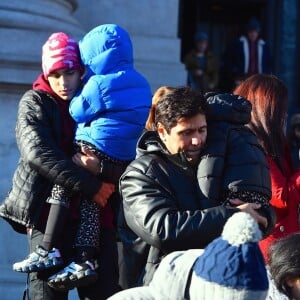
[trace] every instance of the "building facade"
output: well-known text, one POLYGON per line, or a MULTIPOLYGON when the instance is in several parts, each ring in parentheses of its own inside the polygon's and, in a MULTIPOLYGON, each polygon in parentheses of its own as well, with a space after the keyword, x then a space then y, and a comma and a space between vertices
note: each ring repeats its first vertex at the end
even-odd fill
MULTIPOLYGON (((51 33, 61 31, 66 32, 78 40, 82 37, 84 33, 96 26, 105 23, 117 23, 128 31, 132 39, 134 50, 135 66, 148 80, 153 91, 162 84, 183 85, 185 76, 184 70, 180 60, 180 41, 177 36, 178 11, 179 7, 177 0, 152 1, 138 0, 131 1, 107 0, 88 0, 88 6, 85 0, 11 0, 0 5, 0 39, 1 43, 0 52, 0 129, 1 133, 0 144, 0 195, 1 203, 9 190, 14 170, 17 164, 19 155, 15 139, 15 127, 17 107, 21 96, 31 85, 41 70, 41 47, 51 33)), ((26 285, 27 276, 12 271, 12 263, 24 258, 28 253, 26 236, 16 233, 12 229, 5 221, 0 219, 0 256, 0 292, 2 300, 8 300, 21 299, 26 285)), ((73 291, 70 297, 77 298, 73 291)))
MULTIPOLYGON (((217 1, 201 0, 133 0, 129 1, 113 0, 12 0, 3 2, 0 6, 0 123, 0 202, 4 199, 10 187, 13 173, 18 161, 19 155, 15 140, 15 126, 17 106, 20 98, 41 71, 41 47, 51 32, 65 31, 78 40, 88 31, 98 25, 106 23, 117 23, 128 31, 133 41, 135 66, 149 81, 153 92, 161 85, 177 86, 186 84, 186 73, 181 62, 182 55, 190 47, 192 37, 199 25, 204 26, 210 33, 214 49, 217 53, 221 51, 226 33, 231 34, 244 22, 243 17, 247 17, 250 13, 258 16, 263 22, 265 35, 273 49, 274 73, 287 84, 290 94, 290 112, 299 110, 299 59, 297 53, 299 46, 299 2, 295 0, 221 0, 217 1), (238 9, 240 13, 231 13, 238 9)), ((0 270, 0 292, 2 300, 21 299, 26 283, 26 275, 13 272, 11 266, 14 262, 24 258, 28 250, 26 236, 15 233, 7 223, 0 218, 0 270)))

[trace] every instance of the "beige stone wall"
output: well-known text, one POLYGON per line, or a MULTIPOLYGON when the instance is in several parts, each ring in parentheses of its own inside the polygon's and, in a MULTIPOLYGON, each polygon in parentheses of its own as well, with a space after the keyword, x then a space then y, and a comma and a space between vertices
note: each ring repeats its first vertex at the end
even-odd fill
POLYGON ((160 85, 169 85, 173 86, 185 84, 186 74, 182 64, 180 62, 180 41, 177 36, 179 0, 133 0, 129 1, 115 0, 89 0, 90 5, 87 6, 85 0, 78 0, 78 8, 74 15, 78 21, 82 24, 83 28, 87 31, 98 25, 106 23, 115 23, 125 28, 129 33, 132 39, 134 48, 135 64, 136 68, 146 76, 154 92, 160 85))

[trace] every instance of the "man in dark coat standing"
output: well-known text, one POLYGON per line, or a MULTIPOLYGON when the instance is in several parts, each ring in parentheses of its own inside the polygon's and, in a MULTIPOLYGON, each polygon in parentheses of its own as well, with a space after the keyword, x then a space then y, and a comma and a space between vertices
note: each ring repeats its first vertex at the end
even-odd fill
POLYGON ((221 66, 222 79, 220 80, 230 81, 228 88, 230 92, 244 79, 249 76, 259 73, 259 74, 263 73, 270 74, 272 70, 272 61, 269 47, 266 41, 261 38, 261 26, 259 21, 255 18, 251 18, 246 25, 246 32, 236 40, 226 49, 221 66))
POLYGON ((242 210, 248 212, 259 222, 266 226, 266 219, 260 216, 256 210, 260 208, 260 204, 234 201, 235 207, 219 206, 206 209, 202 203, 196 174, 197 166, 199 162, 201 151, 205 144, 207 134, 206 111, 206 101, 202 94, 187 87, 175 88, 162 96, 156 105, 155 112, 155 131, 146 131, 140 138, 137 148, 137 158, 130 164, 120 180, 120 189, 122 200, 118 225, 120 238, 123 246, 122 253, 123 261, 120 275, 122 287, 125 288, 142 285, 148 285, 161 260, 166 254, 180 250, 203 248, 215 238, 219 236, 227 219, 235 213, 242 210))

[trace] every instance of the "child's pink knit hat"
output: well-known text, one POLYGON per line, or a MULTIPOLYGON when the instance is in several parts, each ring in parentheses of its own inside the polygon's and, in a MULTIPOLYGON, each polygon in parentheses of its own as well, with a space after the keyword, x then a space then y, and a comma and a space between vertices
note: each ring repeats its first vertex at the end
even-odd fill
POLYGON ((81 62, 80 54, 78 45, 76 41, 71 38, 66 34, 62 32, 58 32, 51 35, 43 46, 42 61, 42 67, 45 78, 47 79, 49 74, 57 70, 62 69, 77 69, 83 72, 83 66, 81 62))

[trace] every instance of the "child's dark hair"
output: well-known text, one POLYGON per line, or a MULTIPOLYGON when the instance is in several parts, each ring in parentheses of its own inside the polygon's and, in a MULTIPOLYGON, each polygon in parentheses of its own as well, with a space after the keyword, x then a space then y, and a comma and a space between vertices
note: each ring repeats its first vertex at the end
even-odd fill
POLYGON ((297 234, 292 234, 273 243, 269 250, 268 257, 270 269, 271 276, 278 290, 286 295, 292 299, 292 292, 291 288, 287 283, 287 279, 293 279, 300 278, 300 233, 295 233, 297 234))

